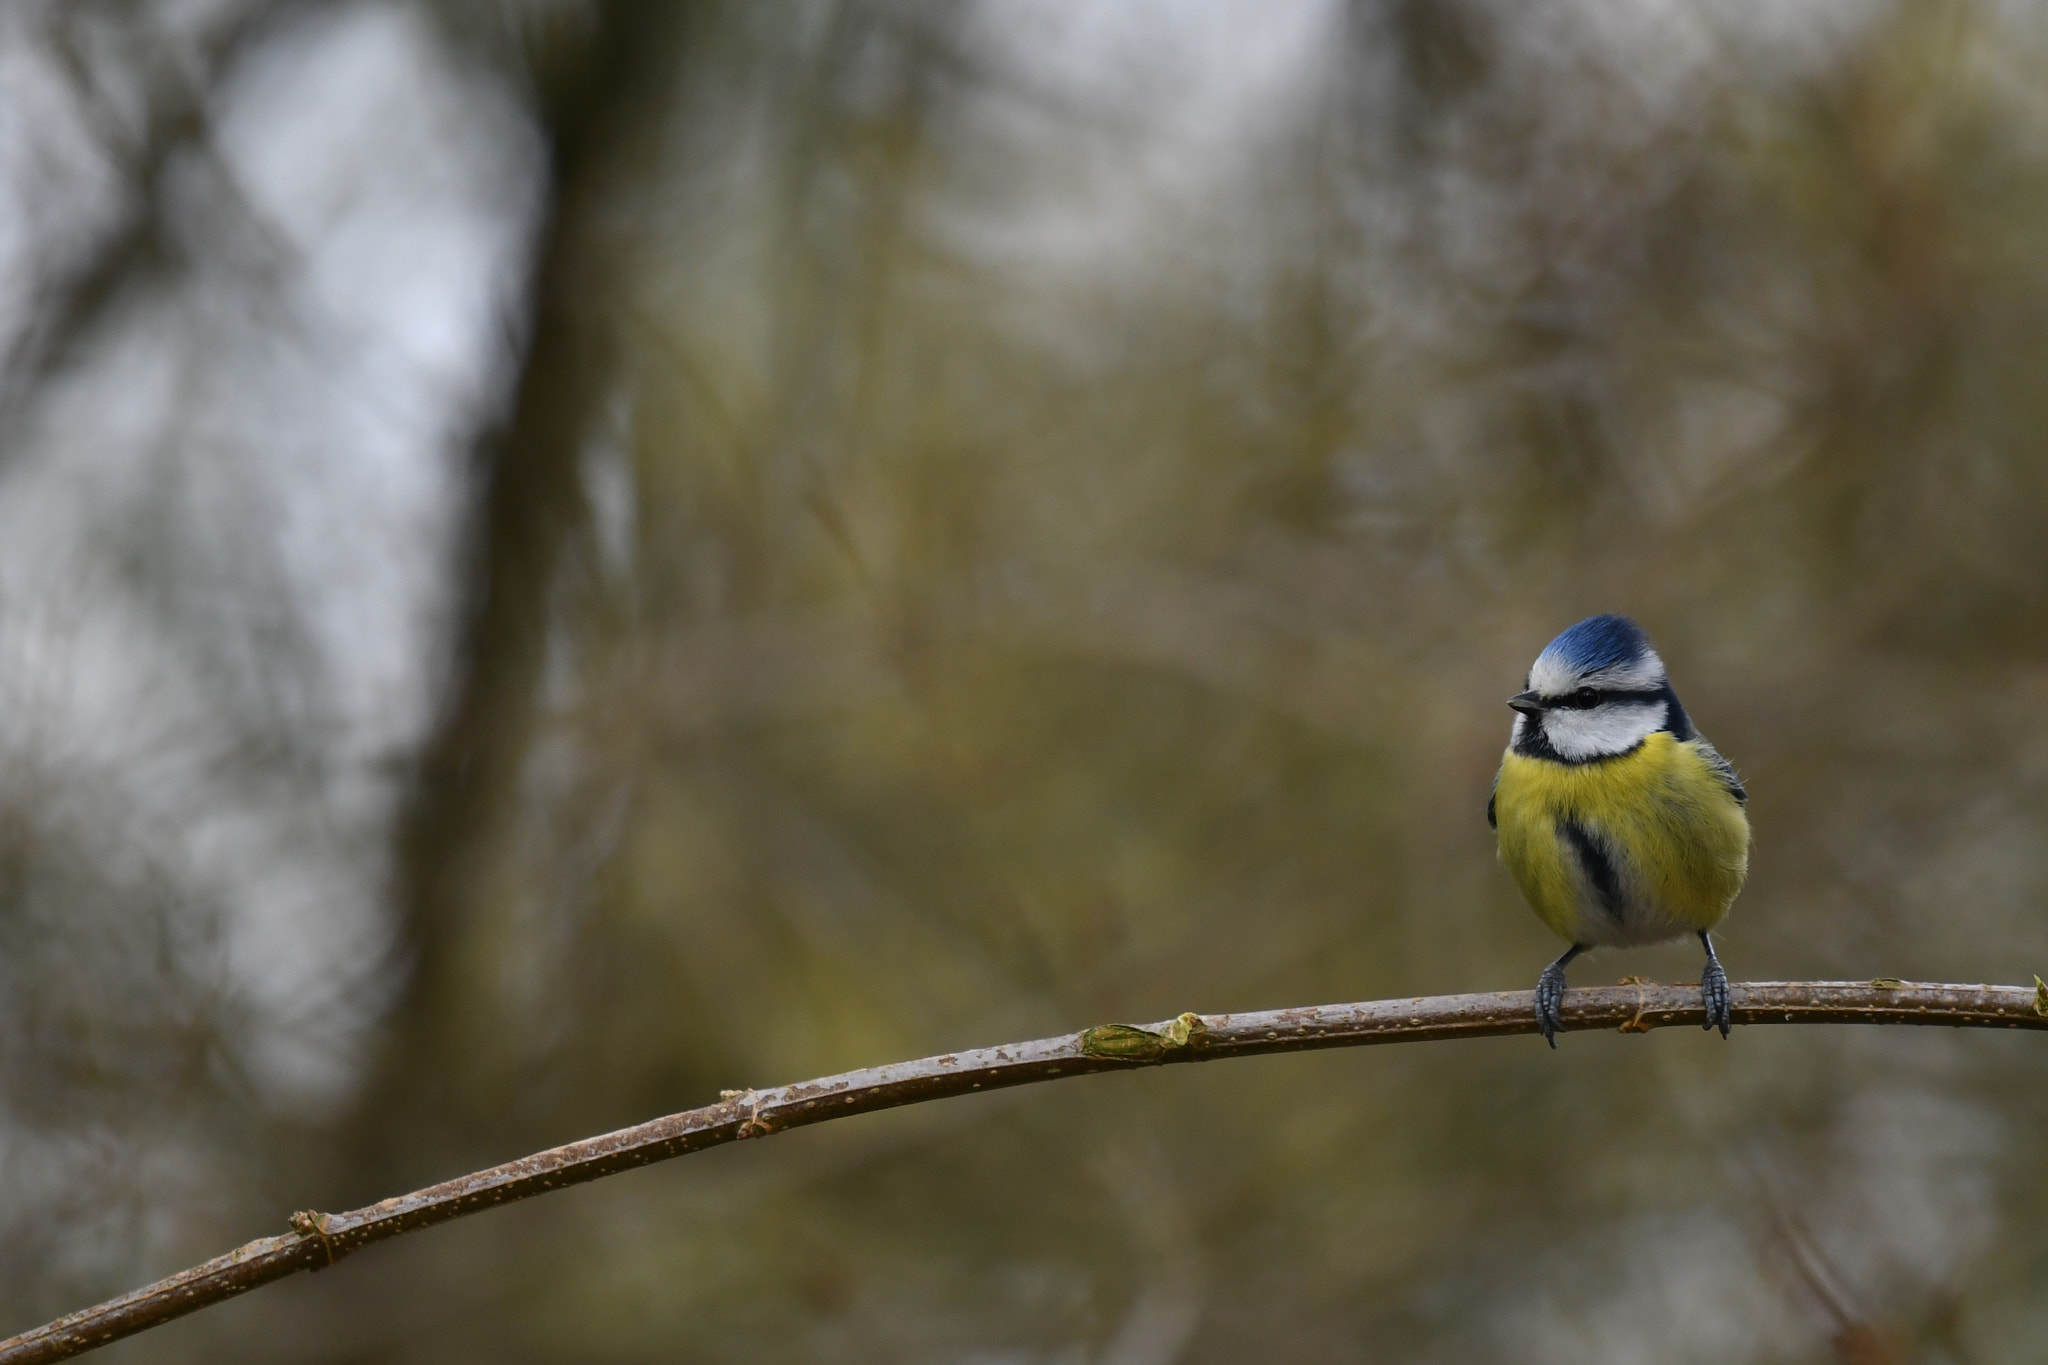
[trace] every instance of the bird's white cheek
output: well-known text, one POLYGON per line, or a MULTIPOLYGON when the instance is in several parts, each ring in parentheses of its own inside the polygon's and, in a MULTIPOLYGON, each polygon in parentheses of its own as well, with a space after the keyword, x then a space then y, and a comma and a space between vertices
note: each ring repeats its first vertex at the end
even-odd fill
POLYGON ((1625 705, 1609 703, 1584 710, 1557 710, 1546 713, 1543 720, 1546 735, 1552 747, 1565 758, 1578 760, 1626 752, 1663 726, 1665 719, 1663 703, 1625 705))

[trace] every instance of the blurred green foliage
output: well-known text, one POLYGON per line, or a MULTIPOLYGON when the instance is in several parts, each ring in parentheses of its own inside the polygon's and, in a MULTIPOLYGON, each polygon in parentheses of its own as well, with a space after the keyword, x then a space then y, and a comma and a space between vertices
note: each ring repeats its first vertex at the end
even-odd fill
MULTIPOLYGON (((1513 689, 1551 634, 1591 611, 1628 611, 1653 633, 1693 714, 1749 782, 1758 844, 1722 950, 1734 976, 2026 980, 2048 960, 2048 253, 2048 27, 2029 9, 1953 0, 1728 11, 1367 0, 1295 12, 1023 5, 600 4, 521 27, 487 6, 446 7, 449 40, 523 71, 557 159, 518 391, 487 451, 452 692, 397 840, 401 951, 363 1081, 336 1118, 230 1123, 261 1189, 172 1244, 195 1260, 288 1207, 341 1207, 748 1086, 1124 1018, 1528 984, 1555 950, 1495 864, 1483 811, 1513 689)), ((2037 1159, 2048 1057, 2030 1038, 1757 1028, 1726 1042, 1681 1033, 1417 1046, 1093 1079, 847 1122, 680 1162, 412 1238, 121 1347, 131 1359, 1130 1362, 1397 1360, 1813 1360, 1866 1320, 1925 1360, 2019 1359, 2048 1329, 2048 1176, 2037 1159)), ((1695 971, 1684 947, 1599 960, 1583 975, 1695 971)), ((208 1088, 171 1046, 153 1074, 208 1088)))

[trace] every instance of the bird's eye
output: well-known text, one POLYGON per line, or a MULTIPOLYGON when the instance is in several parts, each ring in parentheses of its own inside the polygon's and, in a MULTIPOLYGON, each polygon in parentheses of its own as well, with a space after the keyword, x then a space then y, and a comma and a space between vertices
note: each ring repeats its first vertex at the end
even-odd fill
POLYGON ((1581 688, 1569 695, 1566 699, 1567 704, 1574 709, 1587 709, 1599 704, 1601 700, 1600 694, 1596 690, 1589 688, 1581 688))

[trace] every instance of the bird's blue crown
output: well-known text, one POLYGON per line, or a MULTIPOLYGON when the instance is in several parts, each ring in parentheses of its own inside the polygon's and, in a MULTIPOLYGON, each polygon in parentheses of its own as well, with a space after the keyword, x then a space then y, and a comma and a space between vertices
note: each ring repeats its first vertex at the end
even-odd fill
POLYGON ((1585 619, 1560 633, 1542 652, 1582 674, 1625 665, 1641 658, 1650 648, 1648 637, 1634 621, 1622 615, 1602 614, 1585 619))

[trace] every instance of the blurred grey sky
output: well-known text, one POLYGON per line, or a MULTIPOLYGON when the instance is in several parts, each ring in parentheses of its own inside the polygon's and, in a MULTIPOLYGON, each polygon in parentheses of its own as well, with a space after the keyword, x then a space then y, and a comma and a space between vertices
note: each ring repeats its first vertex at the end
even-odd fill
POLYGON ((468 449, 504 396, 522 317, 521 280, 540 208, 540 143, 516 96, 404 5, 351 5, 258 19, 259 5, 159 6, 161 32, 108 16, 67 29, 44 6, 12 8, 6 57, 14 106, 5 330, 17 358, 45 372, 32 387, 17 373, 0 505, 0 673, 9 771, 92 793, 72 834, 111 870, 132 864, 167 883, 165 909, 200 956, 187 965, 238 1006, 237 1057, 268 1104, 334 1104, 353 1081, 360 1032, 383 1002, 390 946, 385 877, 398 770, 430 724, 449 649, 449 587, 470 492, 468 449), (136 233, 134 270, 62 335, 37 336, 45 297, 65 291, 110 238, 136 233), (149 104, 190 101, 207 132, 166 158, 149 185, 121 183, 149 104), (218 74, 205 66, 233 27, 266 23, 218 74), (57 35, 105 48, 67 53, 57 35))

